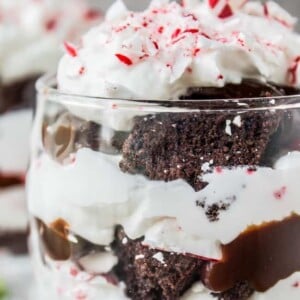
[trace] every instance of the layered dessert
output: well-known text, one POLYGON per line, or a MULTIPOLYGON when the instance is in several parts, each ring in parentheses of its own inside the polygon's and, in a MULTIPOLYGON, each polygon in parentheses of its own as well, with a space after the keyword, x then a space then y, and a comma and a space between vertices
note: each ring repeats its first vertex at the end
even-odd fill
POLYGON ((29 158, 29 139, 35 95, 35 81, 43 73, 55 69, 62 52, 59 46, 65 38, 73 40, 84 30, 99 20, 101 16, 96 10, 92 9, 83 1, 49 1, 43 0, 39 1, 25 0, 0 0, 0 129, 0 247, 8 247, 17 252, 22 252, 26 250, 26 240, 27 222, 24 191, 24 180, 29 158))
POLYGON ((180 4, 163 0, 152 2, 147 10, 139 13, 128 11, 122 1, 118 1, 108 10, 104 22, 84 35, 79 46, 68 45, 66 54, 60 61, 56 82, 50 77, 41 80, 38 85, 40 97, 33 134, 31 164, 27 179, 28 203, 31 216, 31 239, 34 261, 43 299, 108 299, 195 300, 218 299, 234 300, 259 299, 300 299, 300 238, 300 209, 298 181, 300 169, 300 143, 299 70, 300 36, 292 30, 296 20, 274 2, 220 1, 184 1, 180 4))

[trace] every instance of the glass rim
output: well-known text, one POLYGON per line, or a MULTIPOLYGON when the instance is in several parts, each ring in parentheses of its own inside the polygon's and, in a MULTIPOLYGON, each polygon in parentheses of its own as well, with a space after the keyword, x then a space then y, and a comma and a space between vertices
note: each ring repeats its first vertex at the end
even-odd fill
POLYGON ((266 110, 271 109, 275 110, 282 109, 300 108, 300 94, 284 95, 280 96, 258 97, 252 97, 228 99, 229 98, 211 99, 201 99, 200 101, 196 99, 166 99, 162 100, 146 99, 129 99, 118 97, 114 98, 89 96, 78 94, 59 91, 55 86, 56 82, 56 73, 46 73, 37 80, 36 85, 37 94, 43 93, 48 95, 55 96, 56 102, 63 103, 78 102, 85 99, 94 105, 98 105, 102 106, 106 103, 115 103, 120 108, 137 107, 143 105, 148 108, 156 108, 159 106, 165 106, 170 108, 175 107, 179 107, 188 109, 188 111, 195 110, 195 111, 202 110, 212 111, 221 110, 238 110, 242 111, 257 110, 266 110), (197 107, 189 107, 188 104, 196 106, 197 107), (57 101, 57 97, 61 98, 57 101))

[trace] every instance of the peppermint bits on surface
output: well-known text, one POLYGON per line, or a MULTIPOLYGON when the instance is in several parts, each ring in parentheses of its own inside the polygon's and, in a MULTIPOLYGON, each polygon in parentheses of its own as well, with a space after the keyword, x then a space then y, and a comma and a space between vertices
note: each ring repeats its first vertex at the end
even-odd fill
POLYGON ((276 200, 283 200, 284 197, 287 191, 287 187, 285 186, 284 186, 279 189, 275 191, 274 191, 273 195, 276 200))
POLYGON ((224 19, 222 18, 227 18, 232 16, 233 14, 233 12, 231 6, 228 4, 226 4, 218 15, 218 17, 224 19))
POLYGON ((115 54, 115 55, 118 60, 122 63, 129 66, 133 64, 133 62, 128 56, 118 53, 115 54))
POLYGON ((292 62, 292 63, 288 70, 288 80, 291 85, 296 85, 298 81, 298 75, 300 60, 300 56, 297 56, 292 62))
POLYGON ((246 4, 247 0, 208 0, 208 5, 219 18, 224 19, 228 18, 234 15, 234 11, 239 9, 246 4))
POLYGON ((76 47, 72 44, 68 42, 65 41, 64 44, 65 51, 71 56, 73 57, 77 57, 78 53, 76 47))
POLYGON ((220 1, 221 0, 208 0, 209 5, 211 8, 215 8, 216 6, 220 1))
POLYGON ((81 66, 78 72, 79 74, 80 75, 84 75, 85 71, 85 67, 81 66))

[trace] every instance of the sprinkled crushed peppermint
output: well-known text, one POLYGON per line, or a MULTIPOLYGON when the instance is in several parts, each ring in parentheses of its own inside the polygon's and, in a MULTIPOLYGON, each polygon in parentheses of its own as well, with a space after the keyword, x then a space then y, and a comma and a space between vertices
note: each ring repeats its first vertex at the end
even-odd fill
POLYGON ((281 187, 279 190, 278 190, 273 193, 273 194, 275 198, 275 199, 280 200, 282 200, 285 195, 287 190, 286 186, 281 187))
POLYGON ((121 54, 118 53, 114 55, 120 60, 118 61, 122 62, 124 64, 129 66, 133 64, 133 62, 128 56, 121 54))
MULTIPOLYGON (((125 91, 133 97, 144 97, 147 84, 140 84, 136 90, 131 80, 134 76, 141 77, 141 72, 151 70, 150 75, 144 78, 152 87, 157 79, 161 74, 166 79, 147 96, 157 99, 177 97, 174 91, 178 91, 177 85, 194 84, 198 86, 207 85, 220 87, 227 83, 238 82, 244 78, 254 67, 252 58, 245 60, 245 71, 237 72, 232 75, 231 70, 238 68, 239 60, 251 53, 251 57, 256 57, 260 65, 253 76, 271 81, 282 80, 277 84, 284 84, 288 79, 289 83, 297 85, 299 80, 298 75, 298 65, 300 60, 291 56, 290 47, 286 48, 281 41, 273 40, 264 34, 257 33, 256 29, 247 31, 248 24, 255 18, 271 30, 273 26, 278 26, 274 19, 281 19, 288 23, 292 23, 293 18, 281 8, 268 3, 268 13, 270 17, 265 18, 262 4, 244 0, 205 0, 209 3, 193 1, 187 1, 181 6, 174 1, 154 1, 147 10, 142 12, 131 12, 123 5, 122 10, 118 11, 120 7, 101 24, 94 31, 100 33, 99 42, 95 35, 90 33, 83 38, 83 44, 80 51, 80 58, 84 53, 85 48, 93 47, 90 52, 95 51, 93 60, 84 60, 88 72, 80 72, 81 78, 82 89, 88 89, 83 80, 89 80, 97 73, 101 73, 105 77, 107 71, 114 82, 118 80, 119 72, 125 73, 121 81, 125 91), (108 66, 116 66, 115 61, 132 68, 122 68, 115 71, 103 66, 100 56, 107 56, 108 66), (212 26, 209 20, 212 16, 215 20, 217 26, 212 26), (266 53, 270 59, 264 60, 261 53, 266 53), (231 24, 231 26, 222 26, 223 22, 231 24), (130 76, 126 76, 126 70, 132 72, 130 76), (88 64, 95 64, 95 68, 90 68, 88 64), (283 60, 277 59, 284 56, 288 59, 283 60), (232 22, 226 19, 232 16, 232 22), (282 71, 287 73, 279 76, 282 71), (211 71, 206 73, 206 67, 211 71), (263 75, 260 70, 266 70, 263 75), (234 23, 242 25, 237 27, 234 23), (264 74, 269 74, 267 79, 264 74), (223 64, 224 60, 229 63, 223 64), (279 62, 278 67, 275 62, 279 62)), ((236 129, 232 124, 240 127, 241 119, 237 118, 225 127, 226 134, 231 135, 236 129)), ((78 55, 76 48, 68 45, 64 45, 68 54, 74 57, 78 55)), ((102 84, 92 89, 94 93, 107 95, 102 84)), ((78 75, 78 65, 71 70, 78 75)), ((66 81, 66 85, 71 85, 73 81, 66 81)), ((283 33, 288 29, 282 28, 283 33)), ((67 66, 61 69, 71 68, 67 66)))
POLYGON ((88 10, 84 12, 83 16, 85 20, 92 21, 100 19, 101 15, 101 12, 99 10, 95 9, 88 9, 88 10))
POLYGON ((223 171, 222 167, 218 166, 216 167, 215 168, 215 172, 219 174, 221 174, 223 171))
POLYGON ((289 80, 290 84, 295 85, 297 82, 298 78, 297 74, 300 61, 300 56, 297 56, 293 61, 290 68, 289 67, 288 72, 289 80))
POLYGON ((219 2, 219 0, 209 0, 209 4, 211 8, 214 8, 219 2))
POLYGON ((70 56, 75 57, 78 55, 76 47, 72 44, 68 42, 65 41, 64 43, 64 47, 66 51, 70 56))
POLYGON ((81 66, 83 67, 80 67, 79 71, 78 71, 80 75, 83 75, 85 72, 85 67, 81 66))
POLYGON ((45 27, 47 31, 52 31, 56 29, 57 25, 57 19, 55 18, 50 18, 52 19, 48 19, 45 23, 45 27))
POLYGON ((228 4, 226 4, 218 15, 219 18, 227 18, 232 16, 233 14, 233 12, 231 6, 228 4))

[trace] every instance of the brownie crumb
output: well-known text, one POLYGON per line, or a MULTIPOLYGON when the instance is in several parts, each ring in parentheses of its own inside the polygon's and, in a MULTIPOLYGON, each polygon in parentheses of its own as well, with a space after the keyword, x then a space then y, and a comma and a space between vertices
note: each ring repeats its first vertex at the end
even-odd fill
POLYGON ((216 203, 209 205, 206 204, 206 198, 205 198, 201 200, 196 200, 196 206, 201 208, 204 209, 206 215, 210 222, 215 222, 219 220, 220 213, 223 211, 224 211, 228 210, 233 202, 236 201, 236 196, 232 196, 230 197, 226 197, 225 201, 220 201, 216 203))

